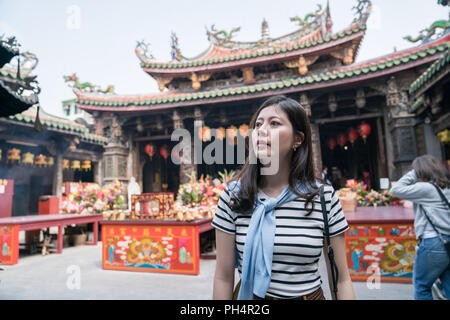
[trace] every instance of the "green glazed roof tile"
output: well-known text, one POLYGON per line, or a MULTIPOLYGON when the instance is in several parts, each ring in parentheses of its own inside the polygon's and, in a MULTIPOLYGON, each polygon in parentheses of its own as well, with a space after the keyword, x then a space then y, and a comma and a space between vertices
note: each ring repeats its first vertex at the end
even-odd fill
MULTIPOLYGON (((312 74, 300 77, 289 78, 274 82, 250 85, 244 85, 237 88, 208 91, 184 94, 175 94, 159 99, 153 99, 137 103, 132 97, 129 103, 140 104, 156 104, 189 100, 196 99, 205 99, 230 95, 237 95, 264 91, 281 89, 286 87, 307 84, 311 84, 315 82, 323 82, 336 80, 358 76, 363 76, 369 73, 391 68, 418 60, 433 54, 439 53, 441 47, 448 48, 448 44, 421 49, 408 53, 361 65, 351 66, 347 66, 340 70, 329 71, 319 74, 312 74)), ((449 60, 449 56, 447 53, 442 59, 430 66, 429 70, 414 82, 411 86, 411 90, 414 90, 424 82, 431 77, 433 73, 438 72, 449 60)), ((239 59, 243 56, 265 55, 274 52, 280 52, 289 50, 293 50, 294 46, 287 48, 281 48, 260 50, 256 52, 232 56, 229 59, 239 59)), ((79 99, 78 102, 83 104, 100 105, 111 105, 111 103, 107 103, 100 101, 93 99, 79 99)), ((117 105, 127 105, 126 101, 120 101, 117 105)), ((212 62, 223 60, 223 58, 214 58, 212 62)), ((311 45, 311 43, 307 43, 306 46, 311 45)), ((113 105, 117 104, 114 101, 113 105)), ((353 32, 357 29, 356 27, 353 32)))

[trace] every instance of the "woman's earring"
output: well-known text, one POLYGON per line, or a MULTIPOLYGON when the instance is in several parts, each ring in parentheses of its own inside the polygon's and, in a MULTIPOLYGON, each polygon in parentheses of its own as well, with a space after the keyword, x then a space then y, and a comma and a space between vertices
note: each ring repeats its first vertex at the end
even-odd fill
POLYGON ((294 153, 296 151, 296 147, 295 146, 293 147, 294 153))

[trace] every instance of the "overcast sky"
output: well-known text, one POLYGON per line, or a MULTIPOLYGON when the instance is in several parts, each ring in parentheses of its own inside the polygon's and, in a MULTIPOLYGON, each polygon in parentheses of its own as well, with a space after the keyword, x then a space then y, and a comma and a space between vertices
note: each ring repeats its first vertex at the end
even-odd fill
MULTIPOLYGON (((21 45, 21 51, 29 51, 37 55, 39 63, 35 70, 41 89, 40 102, 44 110, 58 116, 62 116, 61 101, 75 96, 62 77, 76 72, 82 82, 89 81, 104 88, 113 83, 118 94, 132 94, 158 92, 156 81, 141 70, 134 51, 137 39, 150 42, 152 55, 159 61, 168 61, 170 57, 170 34, 173 30, 178 36, 180 49, 183 55, 189 57, 199 54, 209 46, 204 27, 215 24, 218 29, 230 30, 234 27, 242 27, 235 39, 239 41, 255 41, 261 38, 261 24, 264 18, 268 21, 271 38, 293 32, 297 27, 289 18, 298 15, 302 17, 316 9, 318 4, 326 5, 326 0, 270 0, 173 0, 169 1, 157 0, 140 1, 136 0, 119 1, 95 0, 88 1, 62 0, 16 0, 12 1, 0 0, 0 34, 15 36, 21 45)), ((437 19, 448 19, 448 9, 437 4, 437 0, 373 0, 373 9, 366 34, 357 57, 357 62, 391 53, 395 47, 399 50, 414 46, 402 38, 407 35, 415 35, 437 19)), ((333 22, 333 33, 349 26, 354 16, 352 9, 357 0, 330 0, 330 9, 333 22)))

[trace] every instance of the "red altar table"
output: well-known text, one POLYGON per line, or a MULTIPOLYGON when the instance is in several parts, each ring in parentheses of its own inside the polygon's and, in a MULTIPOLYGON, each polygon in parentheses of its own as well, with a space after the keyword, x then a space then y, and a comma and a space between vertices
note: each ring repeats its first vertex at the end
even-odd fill
POLYGON ((199 275, 200 253, 199 234, 212 229, 211 218, 196 220, 190 222, 162 220, 144 220, 102 221, 102 269, 135 271, 190 274, 199 275))
POLYGON ((14 180, 2 179, 0 179, 0 218, 7 217, 11 217, 12 213, 12 206, 14 191, 14 180))
POLYGON ((418 242, 414 232, 414 214, 412 208, 406 208, 394 206, 390 207, 357 207, 356 212, 344 212, 346 218, 349 224, 350 228, 346 233, 346 242, 347 260, 350 273, 352 280, 357 281, 368 281, 377 279, 382 282, 390 282, 411 283, 413 266, 415 255, 415 248, 418 242))
POLYGON ((57 253, 62 253, 63 245, 63 227, 69 225, 86 224, 93 223, 94 237, 93 242, 88 244, 96 245, 98 241, 98 224, 104 217, 100 214, 93 215, 65 214, 60 214, 56 215, 35 215, 4 218, 0 218, 0 264, 17 264, 19 256, 19 231, 38 230, 58 226, 57 253))

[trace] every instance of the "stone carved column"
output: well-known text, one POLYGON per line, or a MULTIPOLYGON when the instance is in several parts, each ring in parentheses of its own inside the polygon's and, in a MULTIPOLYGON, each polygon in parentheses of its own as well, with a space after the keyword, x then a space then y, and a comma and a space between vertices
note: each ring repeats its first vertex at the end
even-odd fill
POLYGON ((60 200, 62 195, 63 173, 62 165, 63 157, 62 152, 58 149, 55 159, 55 174, 53 178, 53 188, 52 193, 57 196, 58 196, 60 200))
POLYGON ((103 171, 103 160, 100 158, 94 165, 94 182, 98 183, 101 187, 103 184, 103 176, 102 178, 103 171))
POLYGON ((407 92, 399 89, 395 78, 391 77, 388 82, 386 101, 387 106, 388 128, 391 134, 393 158, 393 164, 394 168, 390 167, 390 178, 396 180, 409 170, 409 168, 412 162, 417 155, 417 151, 414 126, 417 124, 413 114, 409 113, 407 92))
MULTIPOLYGON (((311 122, 311 133, 312 147, 314 167, 314 172, 316 177, 321 177, 322 167, 322 162, 321 149, 320 140, 319 125, 311 122)), ((305 110, 306 114, 310 118, 312 113, 311 110, 310 99, 306 93, 302 93, 300 96, 300 103, 305 110)))
MULTIPOLYGON (((180 165, 180 184, 188 183, 189 179, 186 174, 190 174, 195 171, 195 176, 197 176, 196 171, 197 173, 197 168, 194 162, 194 153, 193 140, 194 136, 191 132, 191 141, 184 141, 179 142, 182 150, 186 150, 188 152, 181 154, 180 165)), ((174 130, 179 129, 184 129, 183 120, 178 111, 173 111, 174 130)))
POLYGON ((303 108, 304 108, 308 117, 311 117, 311 108, 310 104, 309 99, 306 93, 302 93, 300 96, 300 100, 299 102, 303 108))
POLYGON ((124 135, 123 136, 122 124, 119 118, 113 115, 112 122, 112 129, 110 132, 109 143, 105 147, 105 151, 103 155, 104 163, 103 183, 108 184, 118 180, 122 183, 122 192, 126 193, 128 182, 129 181, 127 160, 128 160, 129 149, 123 139, 124 135))
POLYGON ((322 167, 323 163, 322 162, 321 149, 320 140, 319 125, 312 122, 311 127, 311 132, 312 148, 313 154, 314 168, 314 172, 316 177, 321 177, 322 167))

